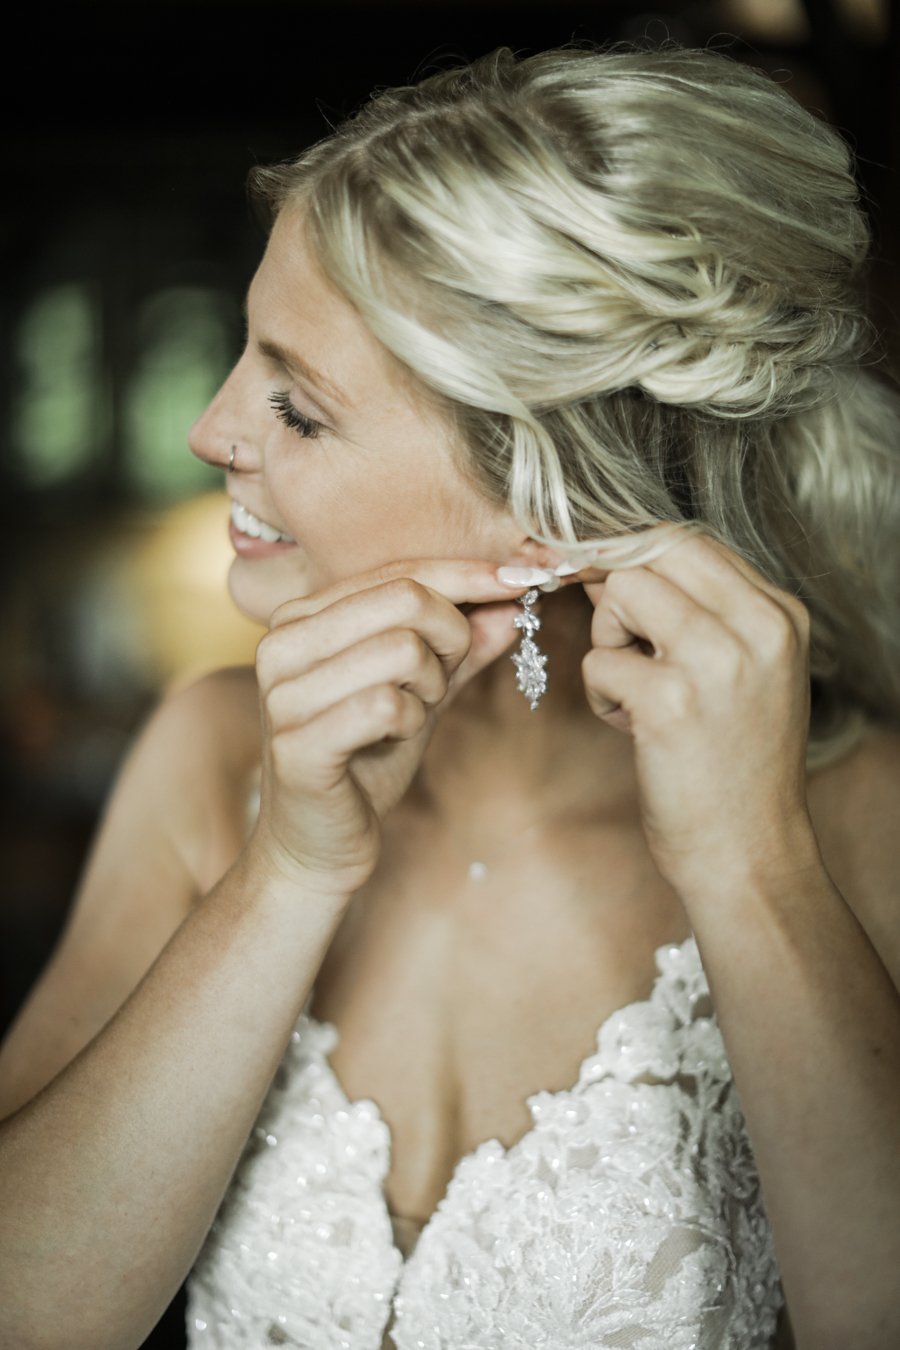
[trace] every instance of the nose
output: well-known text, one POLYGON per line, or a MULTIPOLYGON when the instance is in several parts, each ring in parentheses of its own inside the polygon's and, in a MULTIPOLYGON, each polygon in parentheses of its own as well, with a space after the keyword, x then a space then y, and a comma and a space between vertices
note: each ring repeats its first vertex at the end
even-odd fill
POLYGON ((188 434, 188 447, 199 460, 224 471, 248 470, 258 467, 260 456, 257 451, 258 432, 254 436, 254 428, 249 424, 247 413, 249 391, 243 369, 244 361, 242 357, 213 398, 191 427, 188 434))
POLYGON ((222 392, 219 392, 192 425, 188 434, 188 445, 190 450, 197 458, 213 467, 228 471, 237 467, 237 441, 229 436, 226 419, 222 417, 217 406, 222 392))

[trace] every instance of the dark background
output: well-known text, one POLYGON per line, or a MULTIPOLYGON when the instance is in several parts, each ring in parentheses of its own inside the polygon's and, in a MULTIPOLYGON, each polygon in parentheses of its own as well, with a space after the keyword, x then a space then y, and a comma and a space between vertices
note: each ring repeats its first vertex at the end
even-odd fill
MULTIPOLYGON (((841 129, 853 147, 875 239, 869 282, 871 308, 893 370, 900 368, 897 262, 900 227, 900 33, 888 0, 721 0, 695 4, 427 2, 156 3, 80 4, 19 10, 25 38, 6 41, 6 77, 2 83, 4 207, 0 221, 0 526, 5 547, 0 577, 0 838, 3 886, 0 904, 0 1033, 14 1016, 58 935, 112 778, 136 727, 167 685, 232 660, 251 659, 258 632, 232 612, 223 588, 227 551, 221 477, 189 459, 186 430, 238 354, 241 340, 240 302, 264 241, 245 202, 244 183, 250 165, 296 154, 381 86, 412 82, 434 69, 507 45, 524 54, 579 39, 708 44, 773 73, 802 103, 841 129)), ((146 1344, 160 1350, 184 1345, 181 1294, 146 1344)))

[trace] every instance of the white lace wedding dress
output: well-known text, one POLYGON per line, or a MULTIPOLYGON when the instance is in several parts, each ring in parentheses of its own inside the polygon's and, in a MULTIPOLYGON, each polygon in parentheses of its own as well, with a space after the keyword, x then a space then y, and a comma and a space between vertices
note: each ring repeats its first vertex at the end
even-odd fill
POLYGON ((510 1149, 491 1139, 460 1161, 443 1198, 406 1261, 397 1245, 382 1187, 390 1165, 390 1135, 374 1101, 348 1101, 328 1062, 338 1032, 303 1013, 187 1287, 189 1350, 269 1350, 274 1346, 327 1350, 668 1350, 768 1350, 782 1299, 772 1243, 750 1146, 695 940, 656 951, 658 974, 650 999, 620 1009, 605 1021, 572 1089, 528 1097, 534 1127, 510 1149))

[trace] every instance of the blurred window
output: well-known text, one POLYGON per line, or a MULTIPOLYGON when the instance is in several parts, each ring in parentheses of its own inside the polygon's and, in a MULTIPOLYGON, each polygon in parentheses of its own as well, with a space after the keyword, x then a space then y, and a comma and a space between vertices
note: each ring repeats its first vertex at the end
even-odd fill
POLYGON ((221 471, 210 469, 187 451, 186 433, 226 376, 232 357, 233 301, 222 293, 208 288, 181 286, 160 291, 145 301, 138 315, 138 359, 125 390, 123 428, 124 473, 128 484, 147 502, 161 504, 221 485, 221 471))
POLYGON ((40 291, 22 316, 14 341, 18 367, 12 419, 13 453, 21 476, 30 487, 49 487, 90 468, 98 447, 105 444, 108 434, 109 403, 103 368, 100 305, 95 288, 85 283, 72 282, 40 291))

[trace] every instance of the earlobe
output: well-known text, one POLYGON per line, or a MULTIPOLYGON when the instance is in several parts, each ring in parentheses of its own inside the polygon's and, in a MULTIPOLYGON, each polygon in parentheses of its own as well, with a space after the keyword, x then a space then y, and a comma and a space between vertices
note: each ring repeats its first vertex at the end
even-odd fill
POLYGON ((560 578, 567 577, 580 570, 580 566, 565 559, 544 545, 533 539, 528 539, 522 551, 523 559, 527 555, 527 566, 544 569, 552 574, 551 579, 538 585, 542 591, 552 591, 558 588, 560 578), (528 550, 533 547, 533 554, 528 550))

